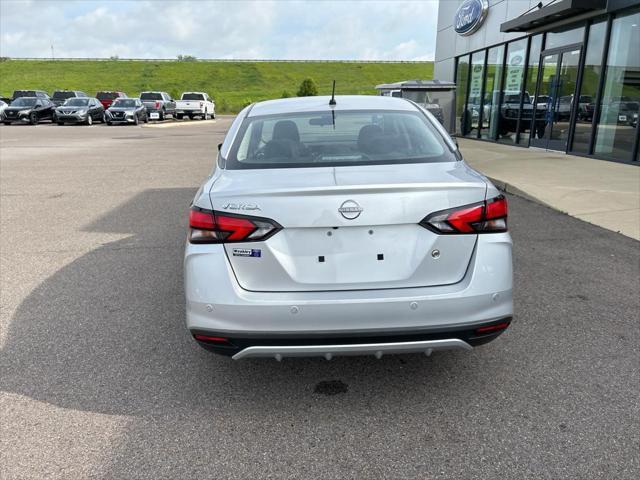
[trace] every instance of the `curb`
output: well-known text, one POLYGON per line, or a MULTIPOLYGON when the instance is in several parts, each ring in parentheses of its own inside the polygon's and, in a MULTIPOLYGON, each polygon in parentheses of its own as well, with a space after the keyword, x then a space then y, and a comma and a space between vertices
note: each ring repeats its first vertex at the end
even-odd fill
POLYGON ((493 177, 487 177, 500 191, 520 197, 532 202, 539 204, 560 212, 567 213, 533 196, 517 187, 514 186, 506 182, 493 177))

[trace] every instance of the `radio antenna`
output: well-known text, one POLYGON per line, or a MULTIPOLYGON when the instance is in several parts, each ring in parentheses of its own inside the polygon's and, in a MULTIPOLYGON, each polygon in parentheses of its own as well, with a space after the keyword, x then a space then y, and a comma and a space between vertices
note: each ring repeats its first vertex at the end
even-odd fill
POLYGON ((329 102, 330 107, 331 106, 335 106, 336 105, 335 94, 335 90, 336 82, 334 79, 333 81, 332 96, 329 102))

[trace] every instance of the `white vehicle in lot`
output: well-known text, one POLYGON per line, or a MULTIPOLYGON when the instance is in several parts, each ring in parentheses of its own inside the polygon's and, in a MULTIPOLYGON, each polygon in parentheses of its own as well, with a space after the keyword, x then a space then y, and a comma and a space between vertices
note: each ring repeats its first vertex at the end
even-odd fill
POLYGON ((215 118, 215 104, 206 92, 184 92, 181 97, 181 99, 176 101, 176 118, 181 119, 185 116, 187 116, 191 119, 197 116, 204 120, 211 118, 215 118))
POLYGON ((507 228, 507 200, 488 179, 467 165, 452 139, 429 111, 408 100, 381 96, 338 96, 331 103, 329 97, 308 97, 260 102, 247 107, 236 117, 220 147, 216 170, 198 191, 191 206, 184 264, 187 327, 199 345, 218 353, 240 358, 302 356, 375 355, 414 352, 430 353, 440 349, 466 349, 491 341, 507 329, 512 319, 512 243, 507 228))

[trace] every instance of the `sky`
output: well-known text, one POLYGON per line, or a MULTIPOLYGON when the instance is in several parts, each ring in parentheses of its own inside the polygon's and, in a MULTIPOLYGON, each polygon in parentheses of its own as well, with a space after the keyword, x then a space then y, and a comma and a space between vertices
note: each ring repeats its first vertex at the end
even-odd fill
POLYGON ((174 58, 180 54, 206 58, 235 59, 395 60, 434 60, 438 1, 349 1, 301 1, 273 0, 250 1, 166 0, 0 0, 0 56, 51 58, 52 54, 56 57, 174 58))

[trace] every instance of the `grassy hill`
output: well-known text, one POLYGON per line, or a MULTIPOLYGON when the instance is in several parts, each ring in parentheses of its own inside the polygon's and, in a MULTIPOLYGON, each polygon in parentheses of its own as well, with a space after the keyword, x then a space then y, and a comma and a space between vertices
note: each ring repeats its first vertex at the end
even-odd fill
POLYGON ((332 62, 225 62, 205 61, 189 62, 167 61, 139 61, 125 60, 103 61, 82 60, 74 61, 41 61, 7 60, 0 63, 0 95, 9 97, 14 89, 40 89, 50 93, 57 89, 77 89, 93 95, 100 90, 117 90, 126 92, 130 96, 136 96, 143 90, 163 90, 176 97, 183 91, 206 91, 216 99, 218 112, 237 112, 246 104, 255 101, 282 97, 284 93, 294 97, 301 81, 308 77, 313 78, 318 86, 320 94, 330 94, 332 79, 336 80, 338 94, 375 94, 375 84, 411 79, 432 79, 433 63, 354 63, 332 62))

